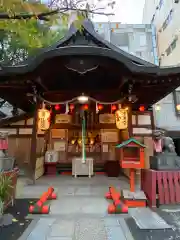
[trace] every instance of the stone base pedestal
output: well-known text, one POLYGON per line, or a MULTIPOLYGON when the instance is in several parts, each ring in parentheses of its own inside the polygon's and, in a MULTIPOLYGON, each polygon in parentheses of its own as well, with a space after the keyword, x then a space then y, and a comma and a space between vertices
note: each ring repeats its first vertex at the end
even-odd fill
POLYGON ((136 192, 131 192, 128 190, 122 190, 122 194, 123 202, 129 207, 146 207, 146 203, 147 199, 143 191, 139 190, 135 191, 136 192))
POLYGON ((81 176, 89 176, 89 179, 93 174, 94 176, 93 165, 93 159, 91 158, 86 158, 85 163, 82 163, 82 158, 80 158, 76 157, 72 159, 72 174, 74 177, 81 176))

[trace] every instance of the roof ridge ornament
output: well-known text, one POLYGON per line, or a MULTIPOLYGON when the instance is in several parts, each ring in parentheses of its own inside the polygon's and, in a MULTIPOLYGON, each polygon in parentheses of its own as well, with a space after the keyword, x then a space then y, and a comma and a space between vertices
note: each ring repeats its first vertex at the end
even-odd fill
POLYGON ((83 75, 91 71, 95 70, 100 66, 98 65, 96 66, 85 70, 84 68, 83 72, 81 69, 81 71, 77 69, 69 67, 66 65, 65 67, 69 70, 76 72, 82 75, 83 75))

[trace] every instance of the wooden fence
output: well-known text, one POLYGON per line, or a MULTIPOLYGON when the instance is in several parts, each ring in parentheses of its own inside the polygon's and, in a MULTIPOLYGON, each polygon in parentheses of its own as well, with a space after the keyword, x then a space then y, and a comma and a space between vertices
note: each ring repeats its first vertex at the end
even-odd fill
POLYGON ((157 204, 161 205, 172 204, 180 204, 180 171, 157 171, 149 169, 143 169, 141 173, 141 187, 144 192, 145 193, 148 200, 148 205, 151 207, 157 207, 157 204))

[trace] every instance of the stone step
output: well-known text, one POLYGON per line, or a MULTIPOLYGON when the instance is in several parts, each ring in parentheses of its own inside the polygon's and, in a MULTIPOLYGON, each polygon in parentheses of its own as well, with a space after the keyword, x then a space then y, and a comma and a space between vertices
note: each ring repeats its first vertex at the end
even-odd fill
POLYGON ((160 217, 157 213, 153 211, 149 208, 132 208, 128 210, 130 211, 129 212, 130 216, 134 219, 137 225, 140 229, 148 230, 159 229, 171 229, 172 227, 168 224, 165 221, 165 220, 160 217))

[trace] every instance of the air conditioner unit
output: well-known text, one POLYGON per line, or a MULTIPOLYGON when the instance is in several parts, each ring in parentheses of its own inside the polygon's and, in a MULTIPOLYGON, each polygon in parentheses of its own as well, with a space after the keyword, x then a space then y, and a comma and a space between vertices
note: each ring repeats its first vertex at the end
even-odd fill
POLYGON ((174 3, 179 3, 179 0, 174 0, 174 3))

